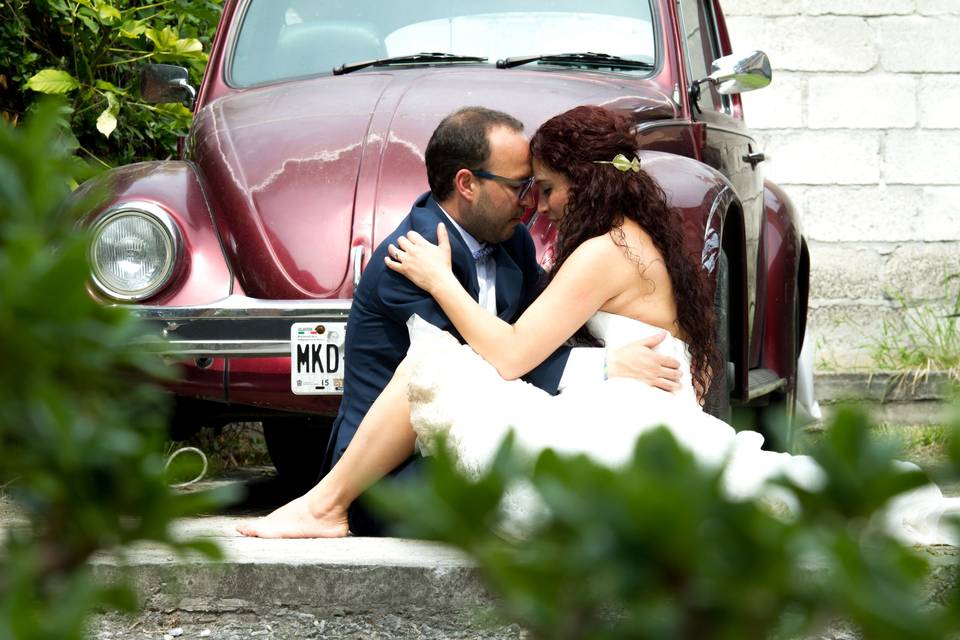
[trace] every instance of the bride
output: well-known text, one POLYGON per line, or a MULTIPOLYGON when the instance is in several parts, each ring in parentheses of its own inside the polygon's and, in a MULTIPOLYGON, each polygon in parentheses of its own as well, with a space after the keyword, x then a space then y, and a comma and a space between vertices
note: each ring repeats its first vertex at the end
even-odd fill
MULTIPOLYGON (((432 295, 469 346, 415 316, 409 321, 411 348, 389 386, 371 408, 342 459, 314 489, 260 521, 238 527, 242 534, 266 537, 334 537, 348 534, 346 508, 370 483, 388 472, 415 449, 430 456, 441 433, 454 451, 463 472, 475 476, 484 472, 503 438, 512 430, 518 450, 533 455, 549 447, 560 453, 582 453, 613 467, 628 461, 638 435, 662 424, 706 466, 725 465, 724 488, 734 498, 775 496, 791 507, 791 496, 768 481, 784 474, 811 491, 822 486, 822 472, 810 458, 761 450, 762 436, 754 432, 739 432, 700 409, 713 371, 719 371, 711 298, 701 266, 683 249, 680 219, 669 207, 662 191, 640 166, 628 119, 602 107, 577 107, 544 123, 530 141, 534 173, 539 191, 538 211, 551 219, 559 231, 547 288, 512 326, 484 310, 453 277, 447 231, 440 224, 436 246, 412 232, 391 247, 385 263, 432 295), (566 390, 556 397, 518 379, 569 339, 613 347, 665 330, 670 336, 656 348, 683 362, 680 392, 670 393, 635 380, 615 378, 566 390), (396 389, 403 390, 410 407, 397 399, 396 389)), ((944 542, 948 538, 937 522, 938 509, 916 509, 916 517, 893 510, 896 533, 913 542, 944 542)), ((528 487, 509 490, 503 504, 505 530, 521 534, 539 509, 528 487)), ((932 484, 922 498, 928 507, 943 498, 932 484)))

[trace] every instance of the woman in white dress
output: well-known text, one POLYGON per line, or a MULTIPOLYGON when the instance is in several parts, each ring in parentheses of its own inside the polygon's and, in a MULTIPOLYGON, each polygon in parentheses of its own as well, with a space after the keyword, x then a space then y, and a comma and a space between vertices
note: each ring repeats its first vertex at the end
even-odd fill
MULTIPOLYGON (((697 261, 683 249, 679 217, 669 207, 662 191, 640 166, 628 119, 602 107, 578 107, 544 123, 530 141, 534 172, 539 189, 538 211, 556 224, 559 239, 553 249, 553 267, 545 290, 512 326, 483 309, 453 277, 445 228, 438 228, 438 246, 413 233, 392 246, 386 263, 431 294, 469 345, 460 345, 453 337, 415 317, 410 320, 411 348, 392 382, 369 411, 343 459, 311 492, 256 523, 240 526, 241 533, 266 537, 330 537, 347 535, 346 507, 373 481, 383 476, 417 448, 425 455, 432 453, 437 434, 444 434, 465 474, 482 474, 506 433, 513 431, 519 451, 533 455, 549 447, 560 453, 581 453, 613 467, 628 461, 639 434, 662 424, 705 465, 727 464, 724 477, 726 491, 735 498, 777 495, 790 506, 790 496, 767 481, 784 474, 811 490, 822 484, 822 472, 809 458, 761 450, 762 437, 754 432, 738 432, 701 410, 711 371, 718 370, 712 302, 706 277, 697 261), (570 389, 554 397, 518 379, 569 339, 614 347, 665 329, 670 336, 657 347, 684 363, 680 392, 670 393, 631 379, 612 379, 570 389), (399 388, 410 405, 395 398, 399 388)), ((520 534, 537 508, 537 500, 522 488, 509 492, 503 506, 506 530, 520 534)), ((907 538, 930 543, 943 534, 920 535, 909 522, 907 538)))
MULTIPOLYGON (((474 476, 483 473, 507 432, 514 431, 516 448, 532 456, 547 448, 566 454, 582 453, 613 467, 629 460, 637 435, 662 424, 704 464, 717 465, 730 461, 724 482, 731 496, 751 497, 764 490, 790 500, 766 481, 783 473, 814 489, 822 475, 809 458, 760 450, 763 438, 755 432, 736 433, 730 426, 701 411, 702 399, 717 361, 711 290, 698 260, 684 249, 680 218, 669 207, 661 189, 640 166, 628 119, 601 107, 578 107, 544 123, 530 141, 534 172, 539 190, 538 211, 552 220, 558 231, 550 280, 545 290, 513 326, 483 311, 453 278, 445 231, 438 229, 439 247, 418 236, 402 238, 387 264, 433 295, 470 347, 460 345, 449 335, 414 317, 410 322, 411 348, 408 354, 410 414, 420 451, 429 456, 439 434, 444 434, 463 471, 474 476), (681 389, 671 394, 638 381, 612 379, 569 389, 555 398, 517 379, 570 337, 589 343, 599 341, 612 348, 665 329, 670 335, 658 348, 681 361, 681 389)), ((535 504, 527 491, 509 492, 503 506, 506 529, 519 534, 535 504)))

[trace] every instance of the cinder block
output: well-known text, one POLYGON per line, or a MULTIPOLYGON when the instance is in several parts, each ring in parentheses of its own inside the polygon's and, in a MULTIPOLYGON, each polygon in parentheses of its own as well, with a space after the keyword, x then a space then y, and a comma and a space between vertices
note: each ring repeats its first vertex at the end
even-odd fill
POLYGON ((773 65, 779 69, 806 71, 843 71, 862 72, 872 69, 880 58, 874 31, 865 19, 854 17, 822 16, 824 17, 778 18, 769 20, 764 33, 773 65))
MULTIPOLYGON (((919 97, 920 125, 925 128, 960 129, 960 75, 941 75, 926 75, 921 77, 919 97)), ((960 0, 955 0, 959 8, 960 0)))
POLYGON ((887 71, 902 72, 955 72, 960 70, 960 17, 952 16, 923 17, 918 16, 881 18, 876 20, 883 46, 881 56, 882 67, 887 71))
MULTIPOLYGON (((931 226, 935 223, 942 211, 926 209, 924 205, 924 188, 908 186, 886 187, 875 186, 864 187, 827 186, 819 187, 805 187, 796 194, 798 187, 790 188, 791 193, 800 203, 804 233, 809 239, 824 242, 887 242, 920 241, 930 239, 931 226)), ((960 236, 960 225, 954 233, 960 236)))
POLYGON ((883 179, 890 184, 954 185, 960 184, 960 131, 893 131, 885 133, 883 157, 883 179))
POLYGON ((874 247, 841 243, 829 243, 809 242, 811 264, 810 295, 812 299, 824 300, 881 301, 885 299, 883 284, 878 276, 883 271, 887 256, 883 255, 874 247))
POLYGON ((803 127, 804 81, 802 76, 774 71, 773 82, 767 88, 742 94, 744 116, 751 129, 786 129, 803 127))
POLYGON ((766 0, 721 0, 721 7, 725 16, 770 16, 799 15, 803 8, 803 0, 780 0, 773 2, 766 0))
POLYGON ((955 299, 960 281, 944 282, 947 277, 953 274, 960 274, 960 242, 926 242, 922 243, 908 243, 900 246, 892 253, 884 268, 881 277, 888 294, 893 295, 898 294, 908 300, 951 302, 955 299))
POLYGON ((922 14, 929 15, 956 14, 960 14, 960 3, 956 0, 917 0, 917 11, 922 14))
POLYGON ((804 10, 807 15, 821 15, 825 14, 869 16, 895 15, 912 14, 915 9, 915 0, 806 0, 804 10))
POLYGON ((910 128, 915 126, 917 121, 917 82, 914 77, 888 74, 868 74, 870 75, 817 76, 808 78, 807 124, 812 128, 848 128, 861 129, 910 128))
POLYGON ((728 22, 731 32, 731 38, 737 50, 759 49, 767 53, 775 70, 798 71, 836 71, 863 72, 872 69, 880 58, 874 30, 865 19, 858 17, 836 16, 802 17, 767 18, 747 17, 732 18, 728 22))
POLYGON ((892 307, 888 303, 868 304, 841 304, 811 300, 808 315, 808 329, 811 333, 815 347, 815 368, 819 370, 840 369, 875 368, 872 352, 877 342, 881 340, 884 322, 893 322, 896 316, 892 307))
POLYGON ((929 241, 960 241, 960 187, 928 187, 923 190, 923 199, 920 210, 922 214, 923 232, 923 238, 929 241))
POLYGON ((772 180, 781 184, 840 185, 857 184, 876 184, 880 177, 880 133, 873 132, 782 130, 758 135, 758 143, 769 159, 764 165, 765 175, 772 180))
MULTIPOLYGON (((764 17, 758 17, 758 13, 741 16, 729 16, 726 21, 732 47, 735 52, 744 52, 754 50, 762 50, 769 54, 768 47, 769 43, 765 35, 766 26, 769 19, 764 17)), ((775 75, 777 71, 775 61, 771 60, 775 75)))

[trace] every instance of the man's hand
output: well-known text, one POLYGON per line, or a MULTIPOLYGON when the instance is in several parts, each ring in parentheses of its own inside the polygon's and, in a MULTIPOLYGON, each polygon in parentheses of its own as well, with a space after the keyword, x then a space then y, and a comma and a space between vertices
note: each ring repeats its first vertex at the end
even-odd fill
POLYGON ((630 377, 669 392, 676 392, 681 388, 680 381, 681 377, 680 362, 672 357, 660 354, 652 350, 668 336, 667 331, 662 331, 657 334, 628 344, 615 350, 607 350, 607 377, 630 377))

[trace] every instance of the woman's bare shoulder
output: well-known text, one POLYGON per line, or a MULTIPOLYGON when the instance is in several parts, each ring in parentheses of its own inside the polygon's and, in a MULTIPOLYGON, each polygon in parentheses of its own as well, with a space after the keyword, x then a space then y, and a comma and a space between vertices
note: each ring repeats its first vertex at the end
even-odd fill
POLYGON ((610 268, 615 266, 623 260, 623 254, 622 242, 618 243, 610 232, 589 239, 581 243, 571 254, 567 261, 581 266, 586 265, 594 265, 604 268, 610 268))

